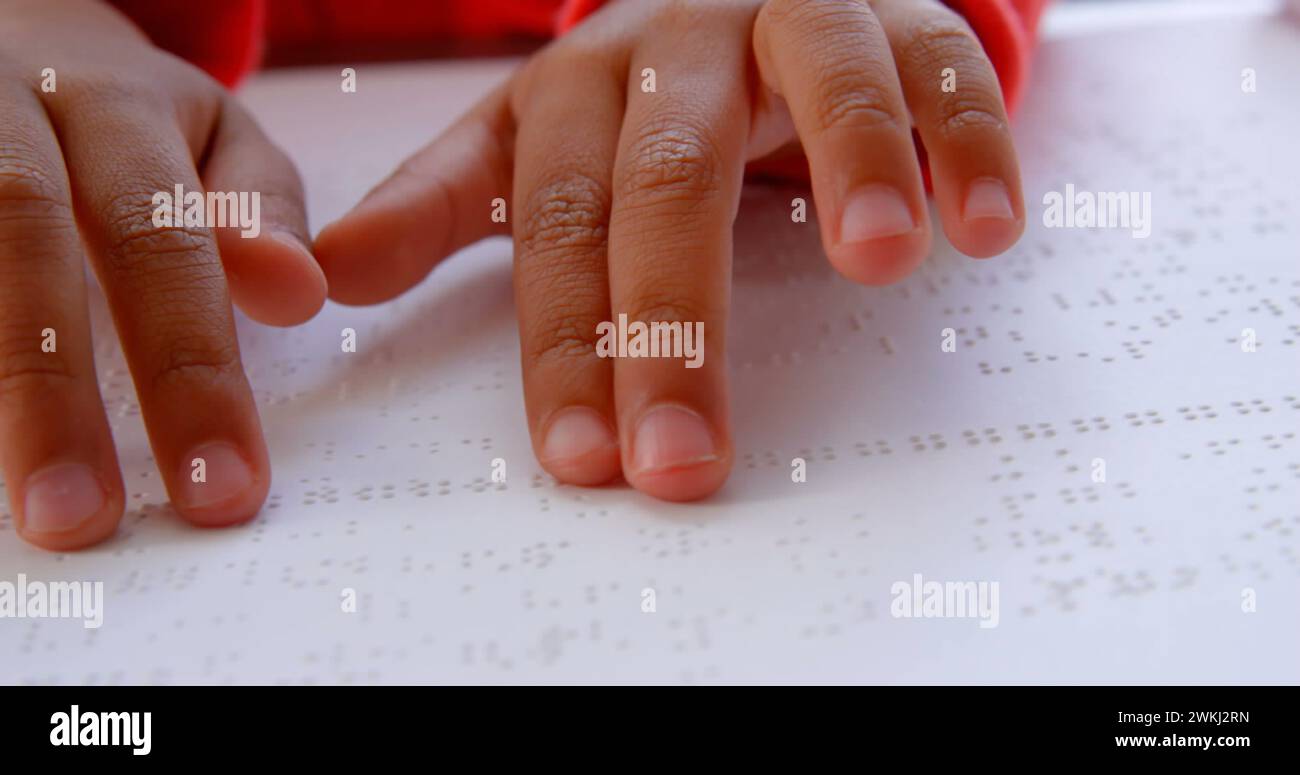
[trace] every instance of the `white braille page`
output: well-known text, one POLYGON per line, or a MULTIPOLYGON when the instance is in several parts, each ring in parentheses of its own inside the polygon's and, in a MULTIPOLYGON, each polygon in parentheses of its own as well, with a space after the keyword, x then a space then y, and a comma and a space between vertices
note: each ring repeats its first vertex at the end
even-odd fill
MULTIPOLYGON (((737 227, 734 305, 730 338, 737 458, 733 477, 715 498, 688 506, 658 503, 622 485, 590 490, 556 485, 532 458, 522 403, 507 240, 490 241, 460 254, 395 303, 363 310, 329 305, 315 321, 287 331, 240 321, 241 343, 272 453, 275 476, 267 506, 252 524, 228 530, 195 530, 171 513, 148 451, 134 394, 100 300, 95 308, 100 375, 128 486, 128 511, 115 539, 85 552, 52 555, 20 542, 7 513, 0 521, 0 580, 101 580, 106 587, 102 628, 50 619, 0 619, 0 679, 10 683, 283 682, 1300 682, 1300 199, 1300 27, 1274 20, 1237 20, 1045 42, 1018 123, 1030 227, 1010 254, 977 263, 939 241, 933 259, 906 281, 881 290, 858 287, 832 273, 818 247, 816 223, 790 223, 792 190, 748 189, 737 227), (1152 192, 1152 233, 1043 227, 1043 194, 1075 190, 1152 192), (980 627, 978 618, 901 618, 891 615, 892 585, 922 581, 998 583, 997 627, 980 627), (341 353, 341 329, 357 331, 357 353, 341 353), (807 482, 792 482, 792 459, 806 460, 807 482), (1254 68, 1256 91, 1243 90, 1244 68, 1254 68), (496 458, 505 462, 505 483, 491 480, 496 458), (949 327, 956 351, 940 348, 949 327)), ((507 72, 510 62, 358 67, 356 94, 342 93, 338 67, 265 74, 242 96, 303 170, 315 229, 334 218, 507 72)))

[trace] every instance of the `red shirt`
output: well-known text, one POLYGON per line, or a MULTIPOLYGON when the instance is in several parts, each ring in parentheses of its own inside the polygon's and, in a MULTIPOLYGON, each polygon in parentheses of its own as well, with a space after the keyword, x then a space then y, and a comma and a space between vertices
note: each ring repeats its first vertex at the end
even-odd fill
MULTIPOLYGON (((129 16, 157 45, 198 65, 229 87, 257 68, 267 48, 318 43, 392 44, 437 38, 488 39, 516 35, 542 37, 563 34, 604 4, 605 0, 370 0, 221 0, 187 3, 180 14, 169 0, 113 0, 113 4, 129 16)), ((1009 110, 1013 110, 1022 95, 1039 17, 1048 0, 945 0, 963 15, 978 35, 997 72, 1009 110)))

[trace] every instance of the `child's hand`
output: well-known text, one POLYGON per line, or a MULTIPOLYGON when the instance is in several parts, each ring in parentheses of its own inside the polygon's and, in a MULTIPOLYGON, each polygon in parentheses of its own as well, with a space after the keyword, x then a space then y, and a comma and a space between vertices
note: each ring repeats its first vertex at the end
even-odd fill
POLYGON ((690 499, 710 494, 722 484, 732 463, 724 351, 733 228, 745 164, 798 139, 808 158, 824 248, 838 271, 863 284, 889 283, 905 276, 929 253, 930 226, 912 126, 925 143, 943 228, 955 247, 973 256, 991 256, 1013 245, 1023 229, 1024 213, 1017 161, 994 68, 964 21, 936 0, 712 0, 673 2, 615 2, 536 56, 519 73, 317 237, 317 254, 329 279, 331 297, 352 305, 384 301, 411 287, 447 254, 493 233, 513 233, 525 395, 534 449, 545 468, 563 482, 598 485, 622 474, 637 488, 663 499, 690 499), (597 357, 598 325, 622 314, 630 321, 704 322, 704 367, 688 370, 680 359, 597 357), (494 197, 510 201, 509 224, 494 224, 489 217, 494 197))
POLYGON ((154 47, 118 13, 101 2, 0 2, 0 455, 17 530, 28 541, 53 550, 88 546, 112 533, 124 510, 123 484, 97 383, 87 308, 83 248, 88 252, 106 293, 138 393, 161 478, 176 508, 189 521, 212 526, 253 517, 266 496, 270 477, 265 446, 250 388, 242 370, 230 306, 230 295, 253 317, 272 324, 292 324, 313 316, 325 299, 325 278, 305 247, 308 237, 299 180, 293 166, 217 83, 192 66, 154 47), (156 227, 154 194, 173 194, 178 183, 185 191, 260 192, 260 237, 244 239, 237 228, 156 227))

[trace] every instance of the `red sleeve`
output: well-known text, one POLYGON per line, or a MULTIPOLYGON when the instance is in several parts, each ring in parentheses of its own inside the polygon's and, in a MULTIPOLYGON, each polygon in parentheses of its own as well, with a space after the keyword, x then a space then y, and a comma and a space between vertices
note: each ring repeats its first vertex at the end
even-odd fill
POLYGON ((244 76, 256 68, 261 58, 265 20, 265 8, 262 0, 222 0, 218 2, 192 2, 181 5, 163 0, 112 0, 111 4, 127 16, 159 47, 177 55, 198 66, 227 86, 233 86, 244 76))
MULTIPOLYGON (((269 30, 281 39, 330 38, 398 39, 431 34, 477 37, 511 34, 563 34, 603 5, 606 0, 461 0, 434 4, 373 0, 362 5, 351 0, 275 0, 269 7, 266 0, 228 0, 187 3, 182 12, 168 0, 112 0, 113 4, 131 18, 158 46, 193 62, 230 87, 258 66, 269 30)), ((1026 81, 1039 18, 1049 0, 947 0, 948 4, 964 16, 980 38, 998 74, 1009 110, 1018 105, 1026 81)))
POLYGON ((180 9, 174 0, 108 0, 134 22, 156 45, 197 65, 227 86, 233 86, 258 66, 267 44, 300 45, 314 41, 336 43, 342 41, 371 44, 443 37, 467 39, 520 35, 547 37, 568 28, 602 4, 599 0, 446 0, 430 3, 401 0, 368 0, 362 4, 352 0, 215 0, 187 3, 180 9))

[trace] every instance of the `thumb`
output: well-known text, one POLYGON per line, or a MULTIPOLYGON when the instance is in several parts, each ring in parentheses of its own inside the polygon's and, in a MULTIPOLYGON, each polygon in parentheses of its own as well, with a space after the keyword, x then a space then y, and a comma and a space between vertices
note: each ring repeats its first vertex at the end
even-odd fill
POLYGON ((328 291, 325 275, 307 247, 310 243, 301 181, 293 162, 273 144, 243 108, 230 98, 226 99, 202 176, 208 192, 246 192, 258 202, 258 222, 253 229, 225 228, 215 230, 232 301, 250 317, 262 323, 279 326, 297 325, 313 317, 323 305, 328 291))

